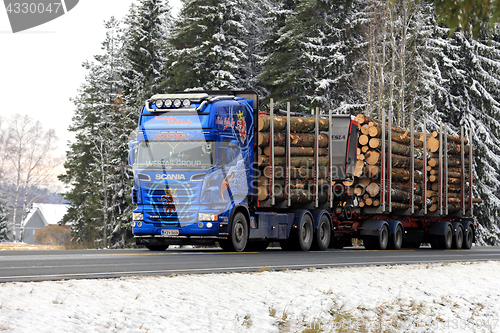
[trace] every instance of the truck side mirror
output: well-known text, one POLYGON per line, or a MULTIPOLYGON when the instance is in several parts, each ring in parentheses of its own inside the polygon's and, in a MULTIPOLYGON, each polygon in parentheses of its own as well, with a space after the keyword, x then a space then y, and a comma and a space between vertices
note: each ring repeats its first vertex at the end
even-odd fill
POLYGON ((133 165, 136 159, 137 149, 137 145, 140 143, 137 141, 130 141, 128 145, 130 149, 129 151, 128 160, 129 165, 133 165))
POLYGON ((134 148, 130 150, 129 151, 128 161, 129 165, 133 166, 134 162, 135 162, 136 156, 137 148, 134 148))

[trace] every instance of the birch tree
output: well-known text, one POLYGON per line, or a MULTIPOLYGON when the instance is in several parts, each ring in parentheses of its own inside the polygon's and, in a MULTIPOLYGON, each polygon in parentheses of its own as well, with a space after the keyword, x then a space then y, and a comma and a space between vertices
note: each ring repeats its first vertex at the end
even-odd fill
POLYGON ((13 186, 13 191, 12 195, 13 201, 13 217, 15 238, 20 239, 22 234, 21 223, 25 217, 27 209, 33 201, 29 202, 28 199, 32 191, 37 187, 43 187, 48 185, 48 183, 54 175, 54 171, 57 166, 61 164, 62 160, 53 156, 56 150, 57 137, 54 129, 45 130, 40 122, 26 115, 22 115, 16 114, 11 117, 8 129, 8 134, 5 146, 8 152, 7 157, 7 164, 9 169, 9 173, 6 177, 13 186))

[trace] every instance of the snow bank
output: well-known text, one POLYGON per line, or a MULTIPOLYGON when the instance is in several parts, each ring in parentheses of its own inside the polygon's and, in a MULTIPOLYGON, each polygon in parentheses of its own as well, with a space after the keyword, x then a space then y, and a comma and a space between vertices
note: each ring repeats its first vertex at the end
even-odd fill
POLYGON ((500 262, 467 263, 358 267, 295 271, 193 275, 146 277, 130 277, 117 279, 75 280, 52 282, 8 283, 0 284, 0 331, 13 332, 255 332, 302 332, 309 327, 313 333, 321 329, 326 332, 334 331, 375 332, 384 331, 403 332, 500 332, 500 262))

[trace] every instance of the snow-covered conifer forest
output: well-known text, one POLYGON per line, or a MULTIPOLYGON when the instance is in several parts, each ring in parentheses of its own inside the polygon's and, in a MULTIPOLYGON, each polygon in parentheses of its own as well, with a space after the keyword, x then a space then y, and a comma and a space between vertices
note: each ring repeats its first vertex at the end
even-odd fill
POLYGON ((76 134, 76 140, 67 148, 66 174, 59 178, 72 188, 64 194, 71 207, 63 222, 71 222, 76 240, 87 247, 122 247, 129 243, 131 235, 131 174, 127 162, 128 143, 135 129, 141 104, 153 94, 189 89, 252 89, 257 91, 265 104, 272 97, 279 106, 290 100, 294 111, 308 112, 315 107, 340 113, 365 114, 378 118, 383 109, 392 111, 394 124, 406 127, 413 113, 419 129, 426 118, 429 130, 436 130, 441 122, 448 122, 455 135, 463 125, 467 131, 472 130, 476 151, 476 194, 484 202, 474 210, 479 223, 478 244, 500 245, 500 26, 484 27, 475 38, 459 30, 453 31, 437 22, 434 4, 426 2, 403 0, 393 3, 374 0, 329 1, 323 0, 217 0, 213 1, 185 0, 178 16, 173 17, 168 0, 139 0, 123 18, 110 18, 105 24, 107 32, 102 38, 102 52, 83 64, 87 70, 86 80, 74 97, 75 113, 70 130, 76 134))

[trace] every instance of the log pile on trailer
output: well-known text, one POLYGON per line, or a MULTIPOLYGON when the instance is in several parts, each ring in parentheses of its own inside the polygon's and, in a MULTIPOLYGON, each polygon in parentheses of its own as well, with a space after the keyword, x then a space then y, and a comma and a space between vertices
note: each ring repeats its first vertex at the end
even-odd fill
POLYGON ((290 125, 287 129, 287 116, 272 116, 275 121, 271 125, 271 115, 262 115, 258 116, 258 133, 257 137, 258 153, 257 161, 260 171, 260 176, 258 180, 258 200, 263 202, 270 199, 273 194, 275 202, 281 201, 288 197, 289 190, 291 203, 298 203, 303 204, 312 202, 316 195, 316 186, 320 189, 317 194, 319 202, 324 203, 327 199, 328 177, 327 173, 328 159, 328 136, 324 134, 317 134, 315 130, 328 131, 329 120, 324 118, 318 118, 318 125, 316 129, 316 117, 289 117, 290 125), (271 183, 273 183, 274 192, 271 191, 271 183), (314 179, 317 172, 317 180, 314 179), (270 133, 274 133, 273 138, 270 133))
MULTIPOLYGON (((357 162, 355 172, 356 179, 355 192, 360 198, 359 207, 372 207, 377 208, 385 201, 391 211, 407 211, 412 207, 412 212, 419 211, 426 213, 434 213, 443 208, 447 211, 440 214, 457 213, 465 214, 465 210, 472 210, 468 199, 472 197, 472 185, 469 180, 471 172, 469 167, 472 156, 467 138, 446 134, 446 128, 430 133, 421 133, 388 124, 384 124, 380 121, 361 114, 356 116, 359 132, 357 162), (382 191, 386 185, 386 192, 382 191)), ((480 203, 482 199, 472 199, 472 203, 480 203)))

